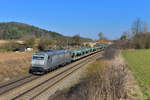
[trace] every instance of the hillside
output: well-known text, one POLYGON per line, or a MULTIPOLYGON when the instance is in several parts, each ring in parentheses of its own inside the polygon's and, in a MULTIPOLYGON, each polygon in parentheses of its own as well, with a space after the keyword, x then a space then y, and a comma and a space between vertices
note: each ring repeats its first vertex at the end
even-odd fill
POLYGON ((42 29, 41 29, 37 27, 22 23, 14 22, 9 22, 7 23, 0 23, 0 39, 19 39, 25 36, 29 35, 32 36, 30 35, 37 37, 37 38, 43 36, 55 38, 59 37, 63 37, 64 36, 60 34, 55 32, 49 31, 42 29))

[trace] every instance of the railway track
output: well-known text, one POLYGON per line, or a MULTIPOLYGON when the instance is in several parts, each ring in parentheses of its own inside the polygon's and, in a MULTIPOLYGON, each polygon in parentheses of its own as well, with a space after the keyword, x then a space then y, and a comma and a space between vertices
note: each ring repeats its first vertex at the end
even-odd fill
POLYGON ((34 80, 38 78, 38 76, 34 76, 30 74, 28 75, 27 75, 18 79, 10 81, 6 83, 0 84, 0 95, 1 95, 9 91, 10 91, 15 88, 25 84, 26 83, 34 80))
POLYGON ((78 67, 74 69, 62 76, 60 76, 62 77, 58 79, 47 87, 32 97, 31 100, 39 100, 39 98, 37 97, 43 97, 42 94, 46 91, 54 86, 59 82, 60 82, 67 77, 73 73, 81 68, 89 62, 89 60, 86 61, 78 66, 78 67), (41 96, 40 96, 40 95, 41 95, 41 96))
POLYGON ((35 99, 43 93, 49 89, 54 86, 59 82, 60 82, 68 76, 70 75, 85 65, 91 60, 96 59, 94 60, 99 59, 98 55, 96 55, 100 53, 99 51, 98 53, 91 55, 90 56, 73 63, 62 68, 62 71, 56 70, 55 73, 53 72, 45 75, 41 77, 37 76, 29 75, 23 78, 19 79, 15 81, 9 82, 6 84, 4 84, 0 85, 0 100, 18 100, 30 100, 35 99))

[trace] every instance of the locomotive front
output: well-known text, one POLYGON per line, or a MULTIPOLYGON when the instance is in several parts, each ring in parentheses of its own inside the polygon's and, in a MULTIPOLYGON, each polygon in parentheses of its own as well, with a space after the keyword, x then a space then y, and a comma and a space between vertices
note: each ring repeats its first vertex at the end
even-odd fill
POLYGON ((47 68, 46 64, 47 56, 45 53, 41 52, 36 52, 38 53, 34 53, 32 59, 31 66, 29 70, 29 73, 36 74, 44 74, 45 73, 47 68))

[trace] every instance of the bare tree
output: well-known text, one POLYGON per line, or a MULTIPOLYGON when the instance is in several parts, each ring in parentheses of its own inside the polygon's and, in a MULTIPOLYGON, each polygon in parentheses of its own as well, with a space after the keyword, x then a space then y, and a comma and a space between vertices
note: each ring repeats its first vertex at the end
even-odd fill
POLYGON ((141 19, 137 18, 133 23, 132 30, 132 34, 135 35, 141 32, 141 25, 142 27, 141 23, 142 25, 141 19))
POLYGON ((130 38, 130 34, 128 30, 126 32, 125 30, 120 38, 120 40, 126 40, 130 38))
POLYGON ((101 32, 98 33, 99 39, 99 40, 103 40, 104 36, 103 38, 103 33, 101 32))
POLYGON ((139 34, 140 33, 144 33, 148 32, 148 27, 147 23, 138 18, 133 22, 132 31, 133 36, 139 34))
POLYGON ((143 31, 144 33, 148 32, 148 26, 146 22, 144 22, 143 25, 143 31))

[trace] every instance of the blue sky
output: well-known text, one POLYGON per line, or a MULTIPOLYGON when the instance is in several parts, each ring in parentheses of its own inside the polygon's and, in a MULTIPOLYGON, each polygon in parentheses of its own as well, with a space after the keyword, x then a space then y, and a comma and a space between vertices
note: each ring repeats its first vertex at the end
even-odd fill
POLYGON ((140 18, 143 20, 147 21, 147 23, 150 23, 150 1, 148 0, 0 0, 0 22, 5 22, 14 21, 21 22, 37 26, 38 27, 49 30, 55 31, 67 36, 74 36, 72 35, 78 34, 84 37, 88 37, 94 39, 98 39, 98 35, 97 37, 98 32, 103 32, 105 37, 109 38, 110 39, 115 39, 119 38, 123 31, 128 29, 131 27, 132 23, 136 18, 140 18))

